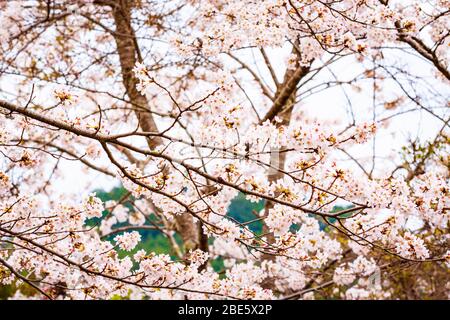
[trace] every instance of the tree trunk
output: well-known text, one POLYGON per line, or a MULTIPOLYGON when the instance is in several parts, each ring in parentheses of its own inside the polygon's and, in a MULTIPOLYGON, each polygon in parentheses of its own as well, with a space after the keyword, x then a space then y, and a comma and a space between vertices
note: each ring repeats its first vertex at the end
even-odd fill
MULTIPOLYGON (((157 133, 158 129, 150 108, 147 98, 141 94, 136 88, 138 81, 132 70, 139 58, 139 48, 137 44, 134 31, 131 25, 131 12, 133 1, 123 0, 118 0, 112 10, 113 17, 116 27, 116 32, 114 36, 120 61, 123 83, 131 104, 136 107, 135 112, 142 130, 146 132, 152 132, 157 133), (144 112, 141 110, 149 110, 144 112)), ((177 229, 183 240, 185 251, 192 249, 192 251, 200 247, 201 241, 199 226, 193 222, 193 217, 188 213, 175 216, 177 229)), ((147 142, 150 149, 154 149, 163 143, 161 137, 147 137, 147 142)), ((203 245, 201 250, 207 250, 207 246, 203 245)))
MULTIPOLYGON (((281 121, 276 123, 276 127, 279 128, 289 126, 296 98, 296 87, 301 80, 309 71, 309 66, 300 66, 297 61, 297 67, 293 70, 291 69, 286 71, 283 82, 277 89, 275 96, 274 103, 265 116, 262 121, 263 122, 267 120, 273 121, 275 117, 279 117, 281 121)), ((274 182, 282 178, 284 174, 280 171, 284 170, 287 155, 285 152, 279 153, 276 149, 271 155, 268 177, 269 183, 274 182)), ((266 236, 266 240, 269 244, 273 244, 275 241, 275 236, 269 229, 265 223, 263 223, 263 232, 266 236)), ((275 278, 266 278, 261 285, 264 288, 271 289, 275 288, 275 278)), ((264 210, 264 219, 268 216, 269 210, 274 207, 274 203, 270 201, 267 201, 264 210)), ((276 255, 265 253, 261 258, 265 260, 275 260, 276 255)), ((293 48, 293 52, 299 57, 299 54, 295 48, 293 48)), ((275 197, 279 195, 276 193, 275 197)))

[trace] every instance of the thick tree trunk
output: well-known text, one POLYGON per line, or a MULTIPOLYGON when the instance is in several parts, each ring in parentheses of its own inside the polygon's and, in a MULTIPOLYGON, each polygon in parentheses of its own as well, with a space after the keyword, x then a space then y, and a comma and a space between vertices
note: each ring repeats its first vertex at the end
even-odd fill
MULTIPOLYGON (((276 123, 277 128, 285 126, 289 126, 296 98, 296 87, 301 80, 309 71, 309 66, 307 67, 298 65, 296 69, 286 71, 282 84, 278 88, 275 97, 273 105, 264 117, 263 121, 267 120, 272 121, 277 116, 282 120, 276 123)), ((286 158, 286 153, 278 153, 276 149, 271 155, 270 166, 268 177, 268 182, 274 182, 282 178, 283 176, 282 170, 284 170, 286 158)), ((263 232, 268 235, 266 236, 269 243, 273 243, 275 240, 273 233, 270 233, 265 223, 263 226, 263 232)), ((274 204, 270 201, 268 201, 265 206, 265 211, 264 216, 267 217, 269 210, 273 208, 274 204)), ((265 259, 274 259, 274 255, 265 255, 265 259)), ((297 53, 294 47, 293 53, 297 53)))
MULTIPOLYGON (((286 159, 286 153, 284 152, 279 153, 276 149, 271 155, 270 165, 271 167, 268 174, 268 181, 271 183, 283 178, 283 173, 279 170, 284 170, 286 159)), ((293 107, 290 108, 278 116, 281 118, 281 122, 276 123, 278 128, 284 126, 289 126, 290 121, 293 107)), ((267 236, 267 241, 272 244, 275 240, 273 233, 269 232, 267 227, 264 223, 263 227, 263 231, 267 236)), ((265 211, 264 216, 267 217, 269 210, 274 207, 274 203, 268 200, 264 209, 265 211)), ((295 103, 295 90, 291 96, 286 102, 286 106, 290 106, 290 105, 295 103)), ((266 259, 272 259, 275 257, 272 255, 266 255, 266 259)), ((275 196, 279 196, 276 193, 275 196)))
MULTIPOLYGON (((148 132, 159 132, 152 114, 150 112, 149 106, 146 97, 140 94, 136 87, 138 81, 132 71, 137 61, 138 49, 135 40, 135 35, 131 25, 131 9, 130 5, 132 1, 123 0, 119 0, 113 10, 113 15, 116 27, 116 33, 114 36, 120 61, 122 77, 126 92, 133 106, 137 107, 135 112, 139 120, 139 124, 142 130, 148 132), (142 112, 142 110, 148 110, 148 112, 142 112)), ((148 138, 148 146, 152 149, 163 143, 160 137, 148 138)))
MULTIPOLYGON (((136 107, 135 111, 138 118, 141 129, 146 132, 158 132, 158 128, 151 112, 147 98, 141 94, 136 88, 138 81, 134 75, 132 70, 138 61, 139 51, 136 40, 134 31, 131 24, 131 12, 133 1, 123 0, 118 0, 112 10, 114 20, 116 27, 116 32, 114 36, 120 61, 122 77, 126 92, 132 105, 136 107), (141 110, 149 110, 144 112, 141 110)), ((177 229, 183 239, 185 250, 196 249, 200 247, 200 244, 204 242, 200 236, 201 232, 199 225, 195 224, 192 216, 186 213, 175 217, 176 221, 177 229)), ((150 149, 154 149, 163 143, 162 139, 158 136, 147 139, 148 145, 150 149)), ((207 245, 202 245, 202 250, 207 250, 207 245)))
MULTIPOLYGON (((298 65, 296 69, 286 71, 283 81, 277 89, 275 96, 274 103, 265 116, 262 121, 263 122, 267 120, 272 121, 276 116, 282 120, 276 123, 277 128, 289 126, 296 98, 297 86, 303 77, 308 73, 310 68, 298 65)), ((286 160, 286 152, 279 153, 276 149, 271 155, 270 166, 268 176, 268 182, 274 182, 282 178, 286 160)), ((274 234, 270 231, 266 224, 263 224, 263 232, 266 236, 266 241, 270 244, 275 242, 274 234)), ((276 279, 272 278, 266 278, 261 285, 263 288, 274 289, 276 279)), ((270 201, 267 201, 264 210, 264 217, 267 217, 270 210, 274 207, 274 203, 270 201)), ((265 260, 275 260, 275 255, 267 253, 261 257, 265 260)), ((292 52, 298 54, 298 53, 294 47, 292 52)))

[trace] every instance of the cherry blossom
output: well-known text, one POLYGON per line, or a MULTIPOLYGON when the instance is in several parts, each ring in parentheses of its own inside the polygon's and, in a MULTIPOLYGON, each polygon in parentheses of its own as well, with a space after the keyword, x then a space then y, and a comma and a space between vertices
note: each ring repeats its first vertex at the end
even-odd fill
POLYGON ((449 70, 449 1, 260 0, 74 1, 69 5, 60 0, 42 3, 14 1, 0 2, 0 290, 7 284, 31 289, 10 294, 13 299, 449 299, 450 287, 441 284, 448 280, 449 256, 449 70), (153 252, 154 238, 145 236, 149 231, 167 242, 170 249, 153 252), (121 195, 107 201, 116 190, 121 195), (236 209, 236 200, 246 204, 236 209))

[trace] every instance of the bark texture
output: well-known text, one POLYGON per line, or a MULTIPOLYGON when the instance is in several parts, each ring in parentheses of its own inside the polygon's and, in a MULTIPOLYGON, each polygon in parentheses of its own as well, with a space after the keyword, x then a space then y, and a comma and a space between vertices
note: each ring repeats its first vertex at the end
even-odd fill
MULTIPOLYGON (((117 47, 120 63, 123 82, 128 97, 132 105, 136 107, 135 111, 138 118, 141 129, 146 132, 159 132, 154 118, 151 112, 148 100, 135 88, 139 81, 134 75, 132 70, 137 62, 140 62, 140 52, 131 22, 131 14, 134 1, 122 0, 117 0, 112 8, 112 13, 116 28, 114 37, 117 47), (144 112, 141 110, 149 110, 144 112)), ((175 217, 177 230, 180 234, 183 240, 185 251, 194 250, 200 247, 201 241, 199 225, 194 222, 192 216, 186 213, 175 217)), ((162 139, 157 136, 151 138, 147 138, 147 142, 150 149, 154 149, 163 143, 162 139)), ((207 251, 207 246, 203 245, 202 249, 207 251)))

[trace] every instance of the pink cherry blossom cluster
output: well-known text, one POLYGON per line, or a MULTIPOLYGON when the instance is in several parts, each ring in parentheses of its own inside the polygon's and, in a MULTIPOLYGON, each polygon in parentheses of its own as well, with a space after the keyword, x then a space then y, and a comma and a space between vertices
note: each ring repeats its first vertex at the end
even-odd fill
MULTIPOLYGON (((27 74, 13 86, 30 85, 29 79, 38 79, 30 92, 19 90, 17 104, 0 99, 0 285, 28 285, 34 290, 32 296, 18 290, 12 298, 85 299, 127 298, 132 299, 311 299, 327 297, 347 299, 378 299, 397 298, 398 290, 394 271, 411 267, 437 273, 450 267, 449 232, 450 189, 448 147, 448 113, 443 108, 448 81, 448 0, 419 1, 293 0, 188 0, 166 2, 176 14, 157 15, 145 4, 136 8, 124 23, 110 7, 98 7, 95 1, 78 1, 52 18, 74 26, 61 31, 60 25, 14 1, 0 4, 0 61, 0 82, 5 81, 2 74, 27 74), (423 146, 413 140, 409 158, 397 150, 394 159, 377 155, 378 141, 397 131, 380 118, 425 114, 443 125, 436 138, 423 146), (305 110, 309 96, 335 86, 342 90, 348 107, 349 122, 321 119, 305 110), (405 57, 413 49, 437 74, 438 89, 428 84, 422 88, 407 59, 393 62, 384 54, 399 47, 405 57), (150 252, 144 248, 142 230, 158 231, 171 245, 170 255, 150 252), (121 185, 126 190, 122 198, 104 202, 92 191, 100 176, 110 185, 121 185), (252 216, 246 222, 230 215, 230 206, 238 196, 264 208, 247 213, 252 216), (27 19, 50 26, 43 37, 28 43, 27 19), (337 77, 331 64, 341 59, 349 61, 359 75, 350 80, 350 67, 337 77), (140 25, 130 37, 108 28, 115 22, 140 25), (157 45, 130 53, 126 50, 155 37, 160 40, 157 45), (83 192, 72 192, 68 186, 74 173, 83 192), (21 52, 16 44, 30 45, 34 53, 21 52), (357 88, 355 101, 348 97, 347 87, 357 88), (397 103, 386 103, 392 92, 400 97, 397 103), (323 79, 314 76, 327 72, 323 79)), ((413 282, 420 292, 431 292, 429 278, 418 273, 413 282)), ((332 114, 340 103, 325 95, 326 104, 332 114)))

